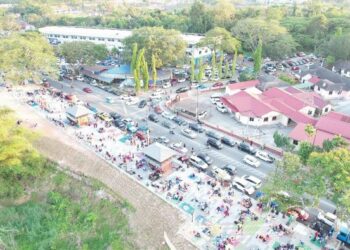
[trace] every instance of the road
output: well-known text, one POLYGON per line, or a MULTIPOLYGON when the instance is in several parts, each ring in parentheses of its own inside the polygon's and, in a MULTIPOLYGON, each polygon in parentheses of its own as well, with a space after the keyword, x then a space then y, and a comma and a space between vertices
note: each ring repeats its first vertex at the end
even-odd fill
MULTIPOLYGON (((177 126, 174 135, 169 133, 169 129, 162 126, 160 123, 166 119, 159 115, 159 122, 155 123, 147 120, 148 127, 150 128, 151 133, 151 137, 165 136, 170 139, 170 142, 183 142, 189 151, 193 148, 195 153, 207 153, 214 161, 212 165, 222 167, 227 164, 233 164, 237 169, 238 176, 245 175, 252 175, 260 179, 264 180, 274 168, 273 164, 262 162, 259 168, 254 168, 243 163, 242 160, 246 153, 239 150, 236 147, 232 148, 224 145, 223 150, 217 150, 213 148, 207 148, 206 143, 207 138, 204 133, 198 134, 197 139, 191 139, 181 134, 181 127, 177 126)), ((50 80, 49 79, 50 85, 66 93, 75 94, 79 99, 92 105, 100 111, 108 112, 116 112, 124 116, 140 123, 150 112, 148 107, 140 109, 135 105, 125 105, 125 102, 115 95, 107 92, 97 87, 92 86, 86 83, 77 81, 71 82, 61 82, 50 80), (106 96, 111 98, 116 101, 113 103, 106 103, 106 96), (92 93, 85 93, 82 89, 85 87, 92 89, 92 93), (73 84, 73 88, 71 88, 71 84, 73 84)), ((335 207, 331 202, 321 198, 319 207, 325 211, 333 212, 335 207)), ((139 97, 141 99, 146 99, 147 95, 139 97)), ((210 168, 209 168, 207 173, 211 175, 210 168)))

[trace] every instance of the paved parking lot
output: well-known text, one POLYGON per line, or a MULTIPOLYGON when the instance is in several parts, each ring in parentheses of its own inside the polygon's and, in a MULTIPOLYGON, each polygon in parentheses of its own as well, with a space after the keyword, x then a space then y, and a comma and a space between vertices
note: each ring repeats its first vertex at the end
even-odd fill
MULTIPOLYGON (((274 146, 273 134, 276 131, 285 135, 288 135, 293 128, 280 125, 275 125, 260 127, 255 127, 242 124, 235 120, 232 114, 223 114, 216 110, 216 106, 210 102, 210 96, 214 93, 223 93, 223 91, 212 92, 202 93, 198 95, 198 108, 199 112, 203 111, 207 111, 208 115, 203 120, 208 122, 219 127, 229 131, 240 136, 248 138, 261 143, 261 144, 272 145, 274 146)), ((195 113, 197 105, 197 91, 192 91, 188 98, 184 99, 178 103, 174 106, 178 108, 183 108, 191 111, 195 113)))

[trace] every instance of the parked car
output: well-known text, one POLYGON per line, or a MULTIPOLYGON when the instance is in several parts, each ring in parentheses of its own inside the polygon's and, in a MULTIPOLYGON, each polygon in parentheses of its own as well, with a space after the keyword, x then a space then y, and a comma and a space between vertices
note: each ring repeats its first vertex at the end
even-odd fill
POLYGON ((287 212, 288 215, 292 215, 299 220, 303 221, 307 221, 309 219, 309 215, 306 211, 301 208, 297 207, 292 207, 294 208, 289 208, 287 212))
POLYGON ((97 114, 97 118, 98 117, 102 120, 107 122, 111 122, 113 120, 108 114, 104 112, 101 112, 97 114))
POLYGON ((298 66, 292 66, 291 70, 292 69, 294 71, 296 71, 300 69, 298 66))
POLYGON ((225 85, 221 82, 216 82, 216 83, 211 86, 213 87, 222 87, 225 85))
POLYGON ((82 89, 84 90, 83 91, 87 93, 92 93, 92 90, 90 88, 86 87, 82 89))
POLYGON ((238 144, 238 149, 247 153, 254 155, 256 154, 256 150, 253 147, 246 143, 242 142, 238 144))
POLYGON ((144 141, 146 140, 146 135, 141 131, 137 131, 135 134, 135 135, 139 140, 144 141))
POLYGON ((208 130, 205 134, 209 137, 213 138, 217 140, 221 140, 222 136, 221 136, 215 132, 213 131, 208 130))
POLYGON ((273 163, 275 159, 275 158, 271 156, 271 155, 266 152, 262 151, 257 151, 255 155, 258 158, 264 161, 269 163, 273 163))
POLYGON ((204 130, 202 126, 200 124, 196 123, 190 123, 189 126, 189 128, 197 132, 202 133, 204 130))
POLYGON ((228 146, 233 147, 238 143, 235 142, 231 139, 227 137, 222 137, 221 140, 222 143, 228 146))
POLYGON ((217 179, 221 181, 230 181, 231 179, 231 175, 224 170, 216 166, 213 166, 212 168, 212 172, 216 179, 217 179))
POLYGON ((185 120, 180 117, 177 117, 177 116, 172 119, 176 124, 177 124, 181 126, 186 126, 188 124, 185 120))
POLYGON ((245 155, 243 159, 243 161, 247 164, 256 168, 258 168, 259 167, 261 163, 253 156, 249 155, 245 155))
POLYGON ((79 75, 77 78, 78 81, 84 81, 84 77, 79 75))
POLYGON ((115 120, 114 123, 114 125, 118 128, 122 130, 125 130, 126 128, 126 124, 121 120, 115 120))
POLYGON ((160 114, 164 112, 160 106, 156 106, 155 108, 154 106, 154 112, 158 114, 160 114))
POLYGON ((155 140, 160 143, 164 144, 168 144, 170 141, 167 137, 163 136, 159 136, 161 137, 157 137, 155 140))
POLYGON ((138 106, 139 108, 143 108, 147 105, 147 101, 145 100, 141 100, 138 106))
POLYGON ((211 165, 213 162, 213 160, 208 154, 204 153, 200 153, 196 156, 199 158, 203 160, 203 161, 209 165, 211 165))
POLYGON ((228 109, 226 107, 217 105, 216 109, 220 112, 223 113, 228 113, 228 109))
POLYGON ((250 175, 243 175, 242 178, 247 181, 251 183, 254 187, 256 189, 260 188, 262 184, 262 181, 258 178, 254 176, 250 175))
POLYGON ((248 182, 242 178, 237 176, 237 177, 234 178, 233 182, 233 186, 237 189, 246 194, 250 195, 254 193, 255 191, 254 187, 248 182))
POLYGON ((335 214, 329 213, 330 212, 325 213, 321 211, 320 211, 317 216, 317 219, 322 222, 328 225, 328 226, 335 227, 337 223, 337 216, 335 214))
POLYGON ((174 92, 178 93, 182 93, 186 92, 190 90, 188 87, 183 87, 179 88, 174 92))
POLYGON ((175 125, 166 121, 164 121, 160 124, 164 127, 170 129, 174 129, 177 127, 175 125))
POLYGON ((205 171, 208 167, 208 166, 204 161, 199 158, 195 156, 191 156, 189 160, 189 163, 195 167, 201 170, 205 171))
POLYGON ((159 121, 158 117, 154 114, 150 114, 148 117, 149 120, 158 123, 156 122, 160 122, 159 121))
POLYGON ((207 143, 207 145, 213 147, 217 149, 222 149, 223 147, 220 141, 213 138, 208 138, 207 143))
POLYGON ((161 115, 165 118, 171 120, 175 117, 175 115, 169 112, 165 111, 164 112, 163 111, 161 115))
POLYGON ((166 89, 166 88, 170 88, 171 87, 171 83, 169 82, 167 82, 163 84, 162 87, 166 89))
POLYGON ((180 153, 185 154, 188 152, 188 149, 184 147, 183 143, 181 142, 177 143, 174 143, 170 144, 170 146, 169 147, 176 151, 180 153))
POLYGON ((191 130, 187 128, 183 128, 181 131, 181 133, 185 136, 189 138, 194 139, 197 137, 197 134, 191 130))
POLYGON ((232 176, 236 174, 237 172, 237 171, 236 167, 231 164, 227 164, 223 167, 221 168, 223 169, 227 172, 232 176))

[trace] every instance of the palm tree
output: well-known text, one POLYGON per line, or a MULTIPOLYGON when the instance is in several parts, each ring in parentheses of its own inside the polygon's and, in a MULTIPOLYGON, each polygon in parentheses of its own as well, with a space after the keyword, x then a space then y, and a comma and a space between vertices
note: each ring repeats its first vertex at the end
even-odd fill
POLYGON ((308 124, 306 125, 304 130, 310 140, 313 136, 314 137, 313 140, 312 145, 314 146, 316 132, 317 132, 315 128, 312 124, 308 124))

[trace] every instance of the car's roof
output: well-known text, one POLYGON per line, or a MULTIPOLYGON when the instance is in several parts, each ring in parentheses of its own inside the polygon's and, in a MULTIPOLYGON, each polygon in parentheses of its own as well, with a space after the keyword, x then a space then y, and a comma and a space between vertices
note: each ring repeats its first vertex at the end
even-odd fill
POLYGON ((250 180, 256 183, 258 183, 262 181, 258 178, 254 176, 250 175, 248 176, 245 177, 245 178, 250 180))

